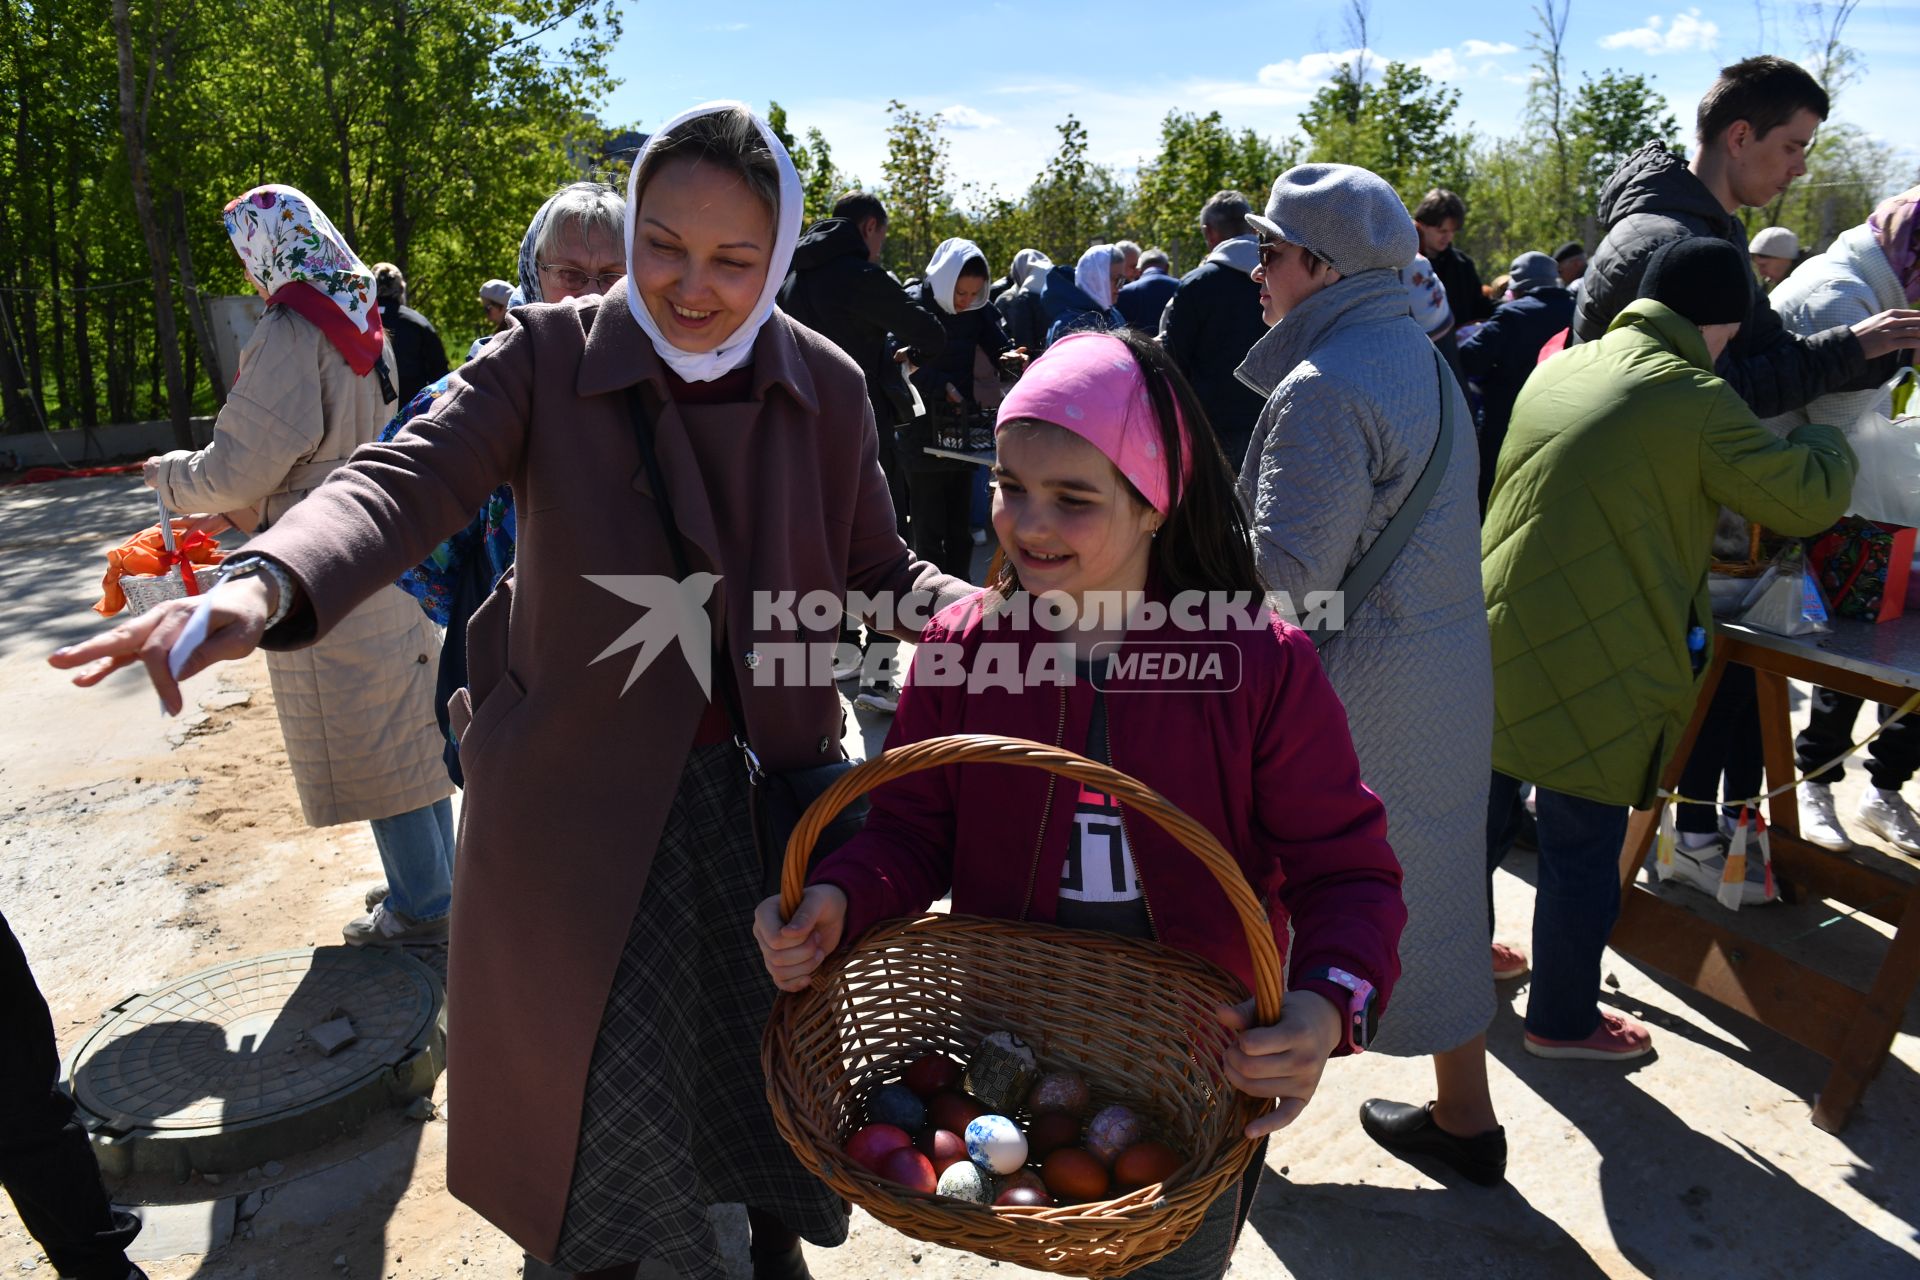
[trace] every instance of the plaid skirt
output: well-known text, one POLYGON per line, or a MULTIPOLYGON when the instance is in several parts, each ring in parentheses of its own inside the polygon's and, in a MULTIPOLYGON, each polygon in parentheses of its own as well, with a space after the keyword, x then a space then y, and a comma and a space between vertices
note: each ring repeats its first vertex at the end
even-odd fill
POLYGON ((748 786, 738 754, 730 743, 692 749, 674 797, 605 1010, 588 1073, 578 1151, 555 1263, 568 1270, 583 1271, 655 1259, 689 1280, 724 1280, 720 1249, 707 1214, 709 1205, 739 1203, 774 1214, 812 1243, 828 1248, 844 1242, 849 1224, 845 1203, 801 1166, 773 1125, 758 1050, 776 992, 761 961, 749 918, 762 893, 762 872, 750 822, 748 786))

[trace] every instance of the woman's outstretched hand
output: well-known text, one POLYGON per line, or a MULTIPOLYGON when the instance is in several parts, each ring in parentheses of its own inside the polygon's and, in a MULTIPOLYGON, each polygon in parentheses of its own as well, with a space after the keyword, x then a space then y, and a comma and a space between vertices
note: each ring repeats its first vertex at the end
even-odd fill
POLYGON ((846 920, 847 900, 843 891, 834 885, 818 884, 808 887, 791 921, 781 923, 779 895, 767 898, 756 910, 753 931, 769 973, 778 989, 789 992, 804 991, 814 971, 838 947, 846 920))
POLYGON ((55 651, 49 658, 50 665, 61 670, 77 670, 72 682, 78 687, 91 687, 115 671, 137 663, 144 665, 167 715, 177 715, 183 706, 179 683, 216 662, 239 659, 255 651, 274 605, 272 584, 255 575, 217 585, 204 596, 169 601, 83 641, 55 651), (175 679, 169 660, 172 647, 203 600, 208 608, 207 634, 175 679))

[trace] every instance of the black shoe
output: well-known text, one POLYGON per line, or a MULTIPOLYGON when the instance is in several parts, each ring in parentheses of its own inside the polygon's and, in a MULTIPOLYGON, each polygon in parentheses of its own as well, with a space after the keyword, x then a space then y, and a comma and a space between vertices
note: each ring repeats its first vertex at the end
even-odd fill
POLYGON ((1422 1156, 1434 1158, 1478 1185, 1491 1186, 1504 1182, 1508 1148, 1502 1126, 1472 1137, 1457 1137, 1441 1129, 1432 1118, 1432 1103, 1418 1107, 1382 1099, 1370 1099, 1359 1107, 1362 1129, 1381 1146, 1401 1157, 1422 1156))

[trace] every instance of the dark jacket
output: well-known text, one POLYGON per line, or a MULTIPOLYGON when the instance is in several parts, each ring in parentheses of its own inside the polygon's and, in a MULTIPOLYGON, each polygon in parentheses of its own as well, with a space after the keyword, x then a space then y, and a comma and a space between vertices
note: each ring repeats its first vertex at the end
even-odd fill
MULTIPOLYGON (((1649 258, 1662 244, 1691 236, 1715 236, 1747 252, 1746 229, 1688 168, 1683 157, 1652 141, 1628 159, 1602 189, 1598 211, 1606 235, 1590 258, 1575 312, 1569 343, 1596 341, 1637 294, 1649 258)), ((1857 338, 1843 326, 1800 338, 1785 329, 1755 281, 1750 281, 1751 304, 1747 318, 1714 369, 1761 418, 1777 416, 1831 391, 1866 389, 1890 378, 1898 369, 1898 355, 1868 362, 1857 338)))
POLYGON ((405 405, 423 388, 443 377, 450 371, 443 343, 432 323, 418 311, 392 300, 380 303, 381 318, 392 348, 396 366, 396 386, 398 403, 405 405))
POLYGON ((1079 331, 1112 331, 1126 326, 1118 310, 1103 307, 1076 284, 1073 265, 1054 266, 1047 274, 1041 298, 1047 321, 1046 341, 1049 346, 1067 333, 1079 331))
POLYGON ((1121 287, 1115 305, 1130 328, 1150 336, 1158 334, 1164 309, 1179 287, 1179 280, 1160 270, 1144 274, 1140 279, 1121 287))
POLYGON ((1042 299, 1040 282, 1036 280, 1032 286, 1012 289, 1001 295, 993 304, 1001 315, 1009 335, 1016 346, 1025 348, 1028 354, 1036 357, 1043 352, 1047 344, 1048 316, 1042 299))
POLYGON ((909 300, 908 293, 881 267, 868 259, 866 245, 856 225, 845 219, 827 219, 807 229, 797 244, 792 270, 778 294, 779 305, 790 316, 827 338, 853 359, 863 373, 878 424, 885 428, 911 419, 911 398, 891 354, 896 344, 913 347, 938 344, 943 338, 939 322, 927 309, 909 300))
POLYGON ((1256 342, 1268 332, 1259 301, 1259 286, 1249 278, 1258 253, 1249 237, 1227 241, 1196 269, 1184 276, 1162 315, 1160 341, 1196 391, 1233 472, 1238 473, 1265 397, 1239 380, 1236 371, 1256 342))
POLYGON ((1473 260, 1453 245, 1437 254, 1428 256, 1436 276, 1444 287, 1456 325, 1464 325, 1486 319, 1493 313, 1494 304, 1485 294, 1473 260))
POLYGON ((1015 346, 1004 328, 998 311, 989 304, 958 314, 948 314, 932 297, 930 282, 920 281, 905 291, 914 304, 931 312, 942 333, 937 341, 910 347, 910 358, 916 367, 912 379, 928 407, 946 402, 946 388, 950 383, 970 406, 974 405, 975 350, 982 351, 993 362, 1015 346))
POLYGON ((1532 371, 1546 342, 1570 324, 1575 300, 1567 289, 1558 287, 1538 290, 1503 304, 1457 349, 1460 365, 1466 376, 1478 382, 1482 394, 1480 504, 1484 513, 1502 441, 1506 436, 1514 403, 1532 371))

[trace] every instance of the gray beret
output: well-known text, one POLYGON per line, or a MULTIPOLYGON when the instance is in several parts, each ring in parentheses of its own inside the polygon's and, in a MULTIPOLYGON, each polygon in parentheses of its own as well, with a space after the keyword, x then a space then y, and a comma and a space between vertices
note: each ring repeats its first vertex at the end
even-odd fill
POLYGON ((1561 286, 1558 264, 1546 254, 1538 251, 1529 251, 1521 254, 1513 260, 1510 269, 1509 287, 1515 296, 1522 296, 1543 288, 1556 288, 1561 286))
POLYGON ((1275 179, 1264 216, 1250 213, 1247 221, 1266 234, 1304 246, 1328 262, 1341 275, 1350 276, 1372 269, 1400 270, 1410 264, 1420 246, 1412 218, 1391 185, 1367 169, 1344 164, 1318 163, 1295 166, 1275 179))

